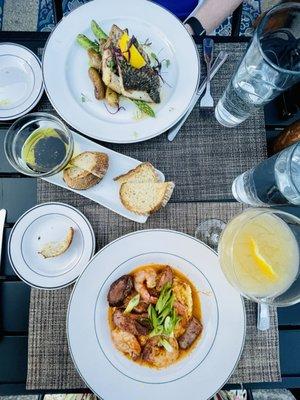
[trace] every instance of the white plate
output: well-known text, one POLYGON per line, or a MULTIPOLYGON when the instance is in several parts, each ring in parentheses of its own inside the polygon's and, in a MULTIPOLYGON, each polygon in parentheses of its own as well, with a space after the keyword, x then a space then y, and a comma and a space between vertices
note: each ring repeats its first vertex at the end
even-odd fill
POLYGON ((39 101, 43 93, 43 81, 41 68, 41 64, 37 56, 30 50, 23 46, 11 43, 0 43, 0 121, 15 119, 29 112, 39 101))
MULTIPOLYGON (((109 167, 107 173, 100 183, 87 190, 75 190, 68 187, 63 180, 63 172, 54 175, 43 179, 58 186, 65 188, 90 199, 119 214, 127 218, 140 223, 146 223, 148 216, 139 215, 129 211, 122 204, 120 200, 119 193, 120 185, 114 181, 114 178, 125 173, 138 166, 141 162, 137 160, 119 153, 97 144, 73 131, 74 145, 74 153, 78 154, 84 151, 97 151, 106 153, 109 157, 109 167)), ((164 176, 159 170, 157 172, 161 181, 165 180, 164 176)))
POLYGON ((45 87, 49 98, 53 106, 66 122, 82 133, 100 140, 119 143, 130 143, 146 140, 162 133, 172 126, 184 113, 187 109, 197 88, 200 75, 200 63, 197 49, 191 37, 181 22, 172 14, 163 8, 149 1, 141 0, 129 0, 125 1, 115 0, 94 0, 74 10, 58 24, 52 33, 46 45, 43 60, 43 71, 45 87), (103 103, 94 99, 93 88, 87 74, 88 60, 86 53, 76 42, 77 34, 82 33, 93 39, 90 24, 92 19, 96 20, 107 33, 114 22, 122 28, 128 28, 131 35, 134 34, 142 43, 148 38, 152 43, 151 50, 158 55, 160 59, 170 59, 170 68, 164 68, 163 76, 167 83, 162 85, 162 103, 155 106, 156 118, 145 118, 139 121, 135 121, 136 107, 128 100, 124 100, 125 111, 121 111, 114 115, 109 114, 103 103), (82 93, 87 97, 89 101, 82 102, 80 97, 82 93))
POLYGON ((66 204, 58 203, 44 203, 31 209, 22 215, 13 228, 9 238, 8 251, 11 264, 17 275, 25 282, 31 286, 46 289, 55 289, 67 286, 73 282, 81 273, 93 255, 95 250, 95 237, 91 225, 84 215, 73 207, 66 204), (60 241, 64 239, 67 231, 71 226, 74 230, 74 234, 72 242, 68 250, 61 255, 56 257, 45 259, 37 253, 41 250, 43 245, 52 241, 60 241))
POLYGON ((196 239, 182 233, 168 230, 147 230, 135 232, 120 238, 109 244, 96 254, 78 280, 71 296, 67 319, 67 330, 70 351, 76 368, 87 385, 96 395, 107 400, 118 400, 126 395, 126 399, 137 400, 169 399, 181 400, 183 395, 187 400, 196 396, 200 400, 208 399, 224 385, 234 370, 240 357, 243 348, 245 335, 245 314, 243 302, 239 294, 227 282, 221 271, 216 253, 196 239), (110 285, 114 280, 138 266, 152 262, 166 263, 180 270, 191 279, 200 293, 204 329, 203 335, 196 347, 188 356, 177 363, 163 370, 156 370, 140 366, 129 360, 116 350, 111 340, 108 324, 107 313, 108 306, 106 297, 110 285))

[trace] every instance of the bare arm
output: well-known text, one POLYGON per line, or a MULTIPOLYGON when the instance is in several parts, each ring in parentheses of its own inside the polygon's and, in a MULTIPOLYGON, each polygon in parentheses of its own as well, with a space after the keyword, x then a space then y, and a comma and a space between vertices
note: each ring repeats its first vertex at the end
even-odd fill
POLYGON ((242 2, 242 0, 204 0, 202 4, 198 7, 195 10, 190 17, 192 16, 199 20, 204 29, 207 33, 211 32, 223 22, 242 2))

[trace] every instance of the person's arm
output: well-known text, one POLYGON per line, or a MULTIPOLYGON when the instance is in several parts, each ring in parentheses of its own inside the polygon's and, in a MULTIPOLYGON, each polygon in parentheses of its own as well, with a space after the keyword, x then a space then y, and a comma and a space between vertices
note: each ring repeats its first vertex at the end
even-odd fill
POLYGON ((188 18, 185 22, 187 24, 191 27, 195 34, 202 34, 205 32, 209 34, 223 22, 227 17, 231 15, 234 10, 242 3, 242 0, 204 0, 202 4, 198 7, 195 10, 188 18))

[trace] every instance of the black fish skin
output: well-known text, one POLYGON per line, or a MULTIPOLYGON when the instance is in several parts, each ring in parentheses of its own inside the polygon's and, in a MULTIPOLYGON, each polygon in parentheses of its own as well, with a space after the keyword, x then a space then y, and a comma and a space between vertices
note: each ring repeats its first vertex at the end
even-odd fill
POLYGON ((154 103, 160 103, 160 79, 158 74, 152 68, 147 65, 139 69, 133 68, 127 62, 122 62, 119 66, 119 70, 122 77, 124 89, 129 91, 134 90, 147 92, 154 103))

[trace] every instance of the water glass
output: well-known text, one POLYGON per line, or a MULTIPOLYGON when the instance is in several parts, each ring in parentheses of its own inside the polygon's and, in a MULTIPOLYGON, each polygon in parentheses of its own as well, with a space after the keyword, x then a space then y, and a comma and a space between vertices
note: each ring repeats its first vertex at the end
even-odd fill
POLYGON ((218 103, 215 110, 215 116, 219 123, 227 127, 233 127, 239 124, 248 118, 255 110, 255 109, 264 105, 288 88, 300 81, 300 3, 295 3, 291 2, 282 4, 274 7, 262 18, 256 30, 252 41, 235 73, 218 103))
POLYGON ((265 160, 255 167, 239 175, 234 181, 232 187, 232 193, 237 201, 254 206, 271 205, 278 205, 289 204, 300 205, 300 144, 299 142, 265 160))

